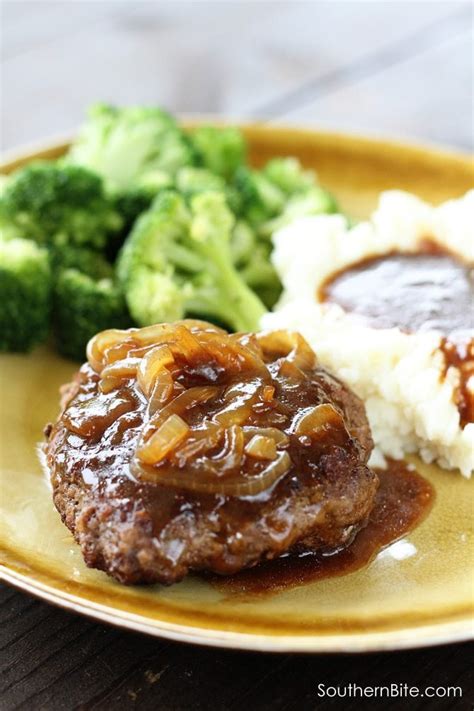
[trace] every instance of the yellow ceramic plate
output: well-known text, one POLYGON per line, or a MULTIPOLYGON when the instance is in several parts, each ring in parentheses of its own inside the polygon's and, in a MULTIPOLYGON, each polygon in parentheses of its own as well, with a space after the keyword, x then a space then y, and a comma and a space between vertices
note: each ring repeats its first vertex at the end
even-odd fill
MULTIPOLYGON (((99 620, 155 635, 204 644, 272 651, 362 651, 421 646, 466 639, 473 637, 473 532, 474 510, 473 485, 454 472, 445 472, 433 466, 420 465, 420 471, 433 483, 438 497, 428 518, 404 540, 387 548, 366 568, 342 577, 331 578, 263 598, 223 593, 196 576, 171 587, 123 587, 99 572, 87 569, 75 544, 52 506, 50 492, 34 451, 45 423, 57 415, 59 385, 70 378, 75 366, 45 348, 27 356, 9 355, 1 356, 0 564, 4 580, 48 601, 99 620)), ((474 185, 474 169, 468 158, 438 151, 345 136, 254 125, 245 128, 256 164, 274 155, 297 155, 309 166, 317 169, 322 183, 335 193, 347 211, 359 217, 370 212, 381 189, 404 188, 434 202, 460 195, 474 185)), ((66 145, 57 145, 8 162, 7 171, 33 157, 53 157, 61 154, 66 145)))

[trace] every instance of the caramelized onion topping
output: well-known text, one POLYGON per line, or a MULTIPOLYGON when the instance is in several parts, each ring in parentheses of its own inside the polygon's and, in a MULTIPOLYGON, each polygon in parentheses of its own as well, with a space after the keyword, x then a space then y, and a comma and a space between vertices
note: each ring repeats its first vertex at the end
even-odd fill
MULTIPOLYGON (((292 437, 316 438, 334 426, 345 431, 342 415, 330 405, 322 403, 295 413, 280 395, 281 381, 293 389, 307 379, 316 364, 315 354, 299 334, 281 331, 258 334, 228 334, 219 328, 200 321, 189 320, 171 324, 159 324, 141 329, 122 331, 113 329, 99 334, 89 342, 87 352, 89 363, 97 375, 101 397, 114 399, 123 402, 123 392, 132 391, 142 404, 145 398, 145 421, 130 469, 137 479, 158 485, 177 487, 196 492, 234 496, 256 496, 271 488, 293 468, 290 454, 292 437), (276 362, 276 371, 266 364, 276 362)), ((76 412, 70 425, 76 432, 88 430, 82 419, 76 412)), ((129 405, 122 404, 115 411, 120 412, 129 405)))
POLYGON ((167 402, 171 399, 175 385, 171 373, 165 367, 161 372, 159 372, 154 380, 154 385, 152 386, 150 398, 148 404, 148 414, 153 415, 161 408, 165 406, 167 402))
POLYGON ((251 436, 262 436, 266 438, 271 438, 275 442, 276 446, 287 446, 289 443, 289 438, 287 434, 281 430, 275 427, 257 427, 247 426, 243 428, 245 433, 251 436))
POLYGON ((109 329, 98 334, 89 341, 86 351, 88 360, 91 366, 96 372, 100 373, 103 366, 103 362, 104 352, 108 349, 116 345, 121 343, 126 339, 129 332, 116 329, 109 329))
POLYGON ((126 358, 113 362, 102 369, 101 376, 102 378, 113 377, 119 379, 125 379, 135 377, 138 368, 142 362, 141 359, 134 357, 126 357, 126 358))
POLYGON ((137 450, 137 456, 139 460, 147 464, 159 464, 167 455, 170 452, 177 448, 187 437, 190 429, 184 420, 176 414, 171 414, 151 436, 146 443, 137 450))
POLYGON ((254 435, 245 447, 245 453, 258 459, 269 460, 273 460, 277 457, 277 452, 275 440, 270 437, 266 437, 261 435, 254 435))
POLYGON ((174 357, 170 349, 167 345, 161 345, 148 351, 145 356, 141 359, 137 372, 137 381, 143 393, 149 398, 156 383, 157 378, 162 371, 174 363, 174 357))
POLYGON ((296 435, 316 436, 322 433, 329 427, 345 428, 343 419, 340 413, 330 404, 321 404, 304 411, 295 423, 294 430, 296 435))
POLYGON ((277 458, 257 474, 248 477, 237 474, 222 479, 215 476, 206 469, 193 471, 192 478, 185 470, 150 467, 146 465, 134 463, 132 472, 140 479, 152 483, 181 488, 200 493, 221 494, 226 496, 247 497, 256 496, 270 489, 290 471, 292 465, 288 452, 278 452, 277 458))
POLYGON ((309 370, 314 368, 316 364, 316 355, 304 338, 298 332, 289 332, 282 329, 277 331, 259 333, 256 337, 258 342, 264 351, 266 350, 273 354, 278 353, 287 361, 304 370, 309 370))

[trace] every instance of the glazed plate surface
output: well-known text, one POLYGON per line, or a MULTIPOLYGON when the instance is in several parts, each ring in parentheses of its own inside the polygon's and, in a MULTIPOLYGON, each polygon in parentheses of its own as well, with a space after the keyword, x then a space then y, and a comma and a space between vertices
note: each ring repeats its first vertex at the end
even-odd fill
MULTIPOLYGON (((270 651, 351 652, 415 647, 467 639, 474 637, 474 485, 457 474, 411 460, 436 489, 436 501, 426 520, 408 536, 382 551, 369 566, 344 576, 328 578, 271 595, 224 593, 197 575, 171 587, 124 587, 84 565, 80 552, 53 507, 48 486, 37 457, 36 446, 42 439, 43 425, 57 416, 59 386, 70 378, 76 365, 59 357, 46 346, 29 355, 1 355, 0 360, 1 405, 0 410, 0 575, 9 583, 50 602, 102 621, 159 636, 201 644, 270 651)), ((361 218, 371 212, 382 189, 404 188, 434 203, 462 194, 474 185, 474 168, 469 158, 429 149, 282 127, 245 126, 255 164, 275 155, 296 155, 318 171, 321 183, 335 193, 346 212, 361 218)), ((10 170, 30 157, 55 157, 66 147, 58 144, 12 159, 3 169, 10 170)))

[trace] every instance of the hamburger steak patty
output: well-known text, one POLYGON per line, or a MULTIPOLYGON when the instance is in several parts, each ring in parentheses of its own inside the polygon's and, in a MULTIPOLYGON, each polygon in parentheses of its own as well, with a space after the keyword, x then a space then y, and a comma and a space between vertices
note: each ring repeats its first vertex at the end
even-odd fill
POLYGON ((89 345, 89 362, 82 366, 71 384, 62 389, 62 413, 54 426, 47 428, 46 458, 50 470, 55 507, 80 546, 87 566, 101 569, 122 583, 174 583, 193 570, 230 574, 293 550, 334 550, 348 545, 369 517, 378 483, 376 475, 365 465, 373 447, 363 403, 337 379, 317 364, 314 353, 300 336, 284 332, 231 336, 203 322, 184 321, 174 325, 100 333, 89 345))

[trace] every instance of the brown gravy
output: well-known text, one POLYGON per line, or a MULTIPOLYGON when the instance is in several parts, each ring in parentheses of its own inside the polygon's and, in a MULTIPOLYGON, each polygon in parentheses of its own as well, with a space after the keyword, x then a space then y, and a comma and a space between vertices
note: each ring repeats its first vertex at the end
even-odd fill
POLYGON ((272 594, 330 577, 343 575, 354 572, 370 563, 381 550, 402 537, 415 528, 428 514, 435 499, 435 491, 431 484, 412 468, 403 462, 390 461, 387 468, 376 470, 381 482, 376 497, 375 504, 366 527, 359 532, 355 539, 348 547, 337 553, 326 555, 308 553, 297 556, 288 555, 225 578, 214 575, 205 575, 206 579, 223 593, 259 595, 272 594))
POLYGON ((444 337, 441 343, 441 347, 445 360, 444 376, 449 368, 453 366, 459 369, 460 375, 459 384, 455 392, 455 403, 460 414, 460 421, 462 426, 474 421, 474 396, 472 391, 468 387, 468 383, 474 375, 474 338, 467 342, 453 342, 444 337))
POLYGON ((468 386, 469 377, 474 374, 474 270, 456 260, 451 256, 432 247, 427 243, 426 250, 416 254, 392 254, 385 257, 366 259, 350 268, 337 273, 323 286, 319 295, 320 300, 334 302, 363 319, 374 328, 390 328, 397 327, 408 333, 413 332, 439 331, 443 336, 440 347, 445 359, 444 376, 451 365, 459 369, 460 378, 454 396, 455 403, 459 411, 461 428, 474 420, 474 397, 468 386))
POLYGON ((361 316, 375 328, 388 328, 397 327, 407 332, 417 332, 437 330, 452 340, 461 337, 465 340, 465 335, 474 336, 474 314, 472 309, 474 296, 473 271, 447 254, 427 253, 414 254, 392 254, 386 257, 365 260, 333 276, 324 286, 321 293, 322 300, 336 302, 346 310, 361 316))

